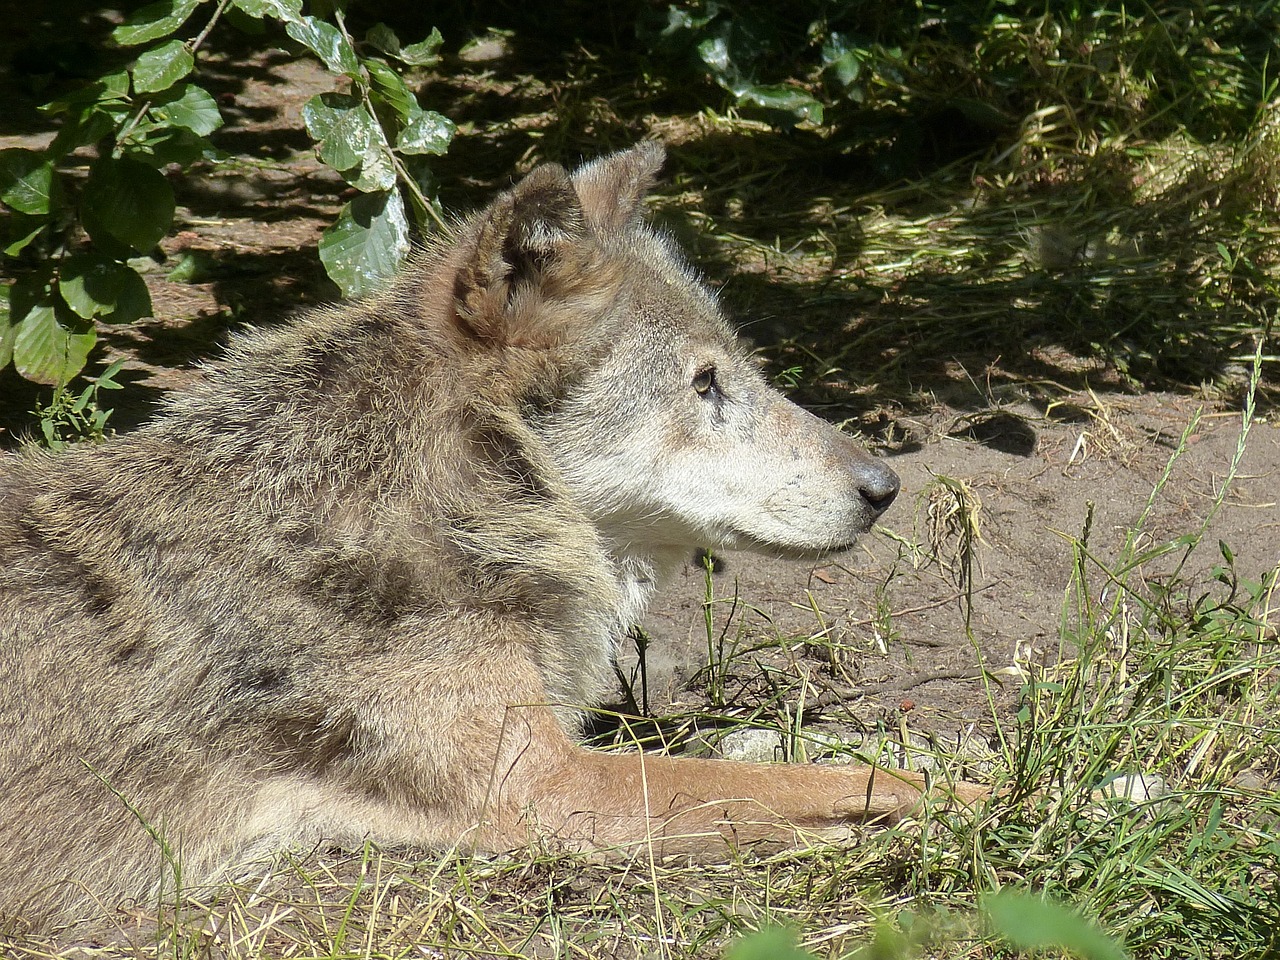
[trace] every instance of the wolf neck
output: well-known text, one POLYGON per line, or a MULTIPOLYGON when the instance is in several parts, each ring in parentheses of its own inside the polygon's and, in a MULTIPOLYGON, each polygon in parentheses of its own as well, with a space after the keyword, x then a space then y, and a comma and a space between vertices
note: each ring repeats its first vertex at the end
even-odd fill
POLYGON ((617 541, 607 541, 610 558, 613 563, 620 598, 616 618, 620 635, 640 621, 655 592, 673 576, 688 551, 675 548, 637 550, 617 541))

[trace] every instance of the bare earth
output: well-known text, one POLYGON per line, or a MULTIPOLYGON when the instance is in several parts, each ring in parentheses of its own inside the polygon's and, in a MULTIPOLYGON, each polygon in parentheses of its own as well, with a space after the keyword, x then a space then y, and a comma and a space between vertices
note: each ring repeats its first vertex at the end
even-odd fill
MULTIPOLYGON (((795 665, 812 679, 814 693, 835 687, 849 698, 843 706, 861 723, 886 722, 905 712, 912 728, 949 733, 992 717, 989 694, 1004 717, 1017 700, 1021 673, 1017 665, 1059 657, 1059 626, 1075 560, 1072 540, 1080 537, 1092 504, 1091 553, 1106 562, 1116 558, 1199 405, 1183 397, 1149 394, 1105 399, 1107 422, 1053 422, 1013 406, 1008 421, 1029 449, 1010 450, 995 437, 983 442, 953 436, 958 415, 945 407, 911 425, 922 434, 920 448, 890 458, 904 481, 899 503, 884 520, 893 537, 877 534, 850 555, 818 568, 765 558, 732 555, 715 581, 717 597, 739 595, 747 607, 737 615, 748 635, 738 642, 742 649, 764 637, 801 638, 826 632, 845 656, 836 666, 795 665), (930 559, 913 560, 895 537, 930 547, 930 486, 938 475, 964 480, 980 500, 980 533, 974 565, 969 633, 965 629, 965 594, 954 573, 930 559)), ((1210 568, 1222 563, 1217 540, 1229 544, 1241 576, 1257 579, 1276 564, 1280 509, 1276 496, 1280 431, 1267 422, 1254 424, 1234 483, 1188 568, 1194 582, 1210 583, 1210 568)), ((1138 546, 1144 549, 1198 528, 1222 486, 1240 437, 1240 416, 1211 412, 1200 419, 1148 519, 1138 546)), ((649 654, 651 677, 657 660, 663 695, 687 704, 692 694, 684 684, 707 660, 703 570, 692 567, 665 593, 648 626, 660 655, 649 654)), ((955 567, 955 535, 946 538, 938 552, 955 567)), ((1151 569, 1153 576, 1173 561, 1167 557, 1151 569)), ((716 619, 720 630, 726 612, 722 603, 716 619)), ((1091 573, 1097 586, 1105 581, 1096 568, 1091 573)))

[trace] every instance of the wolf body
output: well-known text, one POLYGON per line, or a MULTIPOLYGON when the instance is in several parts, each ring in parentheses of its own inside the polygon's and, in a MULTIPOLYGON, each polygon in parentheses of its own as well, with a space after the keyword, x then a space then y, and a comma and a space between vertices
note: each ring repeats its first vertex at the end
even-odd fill
POLYGON ((808 558, 849 547, 895 498, 897 476, 844 435, 771 390, 673 244, 644 224, 641 206, 662 161, 662 148, 648 142, 577 170, 544 165, 416 259, 382 295, 239 336, 207 378, 141 430, 97 447, 7 456, 0 465, 0 915, 59 923, 152 892, 167 863, 178 862, 188 887, 276 850, 330 839, 509 849, 541 836, 577 848, 700 850, 904 812, 918 801, 924 782, 903 772, 592 753, 572 741, 582 713, 610 693, 615 644, 663 576, 696 546, 757 548, 808 558))

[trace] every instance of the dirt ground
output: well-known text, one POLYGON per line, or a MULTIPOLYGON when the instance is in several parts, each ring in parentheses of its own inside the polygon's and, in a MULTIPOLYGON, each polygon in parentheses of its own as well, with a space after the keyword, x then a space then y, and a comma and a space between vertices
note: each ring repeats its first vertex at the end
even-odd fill
MULTIPOLYGON (((647 615, 647 703, 651 711, 724 710, 713 704, 717 682, 732 712, 777 719, 777 691, 805 699, 813 720, 869 730, 907 725, 926 734, 954 733, 1010 715, 1018 696, 1021 664, 1059 656, 1059 624, 1073 568, 1073 545, 1093 509, 1089 548, 1099 559, 1115 558, 1197 409, 1203 413, 1140 535, 1145 546, 1195 530, 1212 509, 1240 437, 1240 415, 1221 402, 1184 393, 1136 393, 1099 368, 1093 390, 1081 379, 1046 403, 1043 392, 1020 390, 1015 377, 992 389, 982 375, 984 358, 973 355, 947 377, 923 373, 909 400, 891 387, 858 416, 903 479, 903 494, 878 531, 851 554, 818 567, 746 555, 728 555, 714 579, 713 623, 708 643, 704 570, 693 561, 647 615), (947 481, 962 481, 978 523, 966 582, 961 537, 948 513, 947 481), (707 672, 709 646, 729 669, 707 672), (760 689, 772 670, 781 686, 760 689)), ((263 163, 211 166, 178 180, 178 223, 148 271, 156 317, 127 328, 102 328, 102 362, 124 357, 126 389, 111 423, 123 432, 147 417, 161 398, 199 375, 198 365, 239 325, 273 323, 298 309, 337 296, 315 256, 315 242, 344 199, 345 185, 313 157, 297 119, 305 100, 332 87, 331 78, 313 63, 266 54, 246 72, 215 55, 207 65, 208 85, 227 114, 228 126, 214 141, 263 163), (187 255, 195 259, 194 279, 175 283, 166 273, 187 255)), ((465 210, 545 155, 547 116, 521 114, 520 84, 487 74, 490 98, 482 104, 458 77, 429 86, 437 108, 465 120, 455 146, 439 166, 445 207, 465 210), (467 111, 492 110, 506 92, 505 117, 486 124, 465 121, 467 111)), ((1240 575, 1257 580, 1278 561, 1280 432, 1265 416, 1254 423, 1237 476, 1189 568, 1208 585, 1220 538, 1231 547, 1240 575)), ((678 169, 698 130, 655 115, 609 133, 601 151, 626 136, 653 135, 671 140, 672 165, 678 169)), ((33 393, 9 371, 0 376, 0 424, 10 440, 29 427, 33 393)), ((734 266, 709 265, 712 284, 727 284, 726 301, 742 306, 734 266)), ((50 137, 5 130, 0 147, 39 145, 50 137)), ((750 264, 756 280, 770 283, 770 265, 750 264)), ((1088 372, 1090 360, 1056 358, 1088 372)), ((768 353, 767 324, 754 330, 768 353)))
MULTIPOLYGON (((932 733, 956 733, 992 718, 991 701, 1005 718, 1016 702, 1023 665, 1059 657, 1060 622, 1076 559, 1072 540, 1081 536, 1092 505, 1091 553, 1105 562, 1115 559, 1199 405, 1185 397, 1150 394, 1105 400, 1106 421, 1056 422, 1015 406, 1006 409, 1003 422, 1016 434, 1016 445, 1005 432, 978 439, 956 434, 957 414, 945 408, 912 423, 922 439, 918 448, 889 458, 903 480, 903 494, 882 523, 892 533, 872 535, 852 554, 820 567, 735 554, 715 579, 717 596, 742 596, 743 648, 755 637, 827 637, 837 645, 838 662, 810 670, 815 694, 831 689, 845 694, 844 708, 860 723, 896 724, 895 715, 908 712, 911 728, 932 733), (930 546, 930 497, 938 476, 962 479, 981 502, 968 631, 965 622, 965 593, 954 572, 934 560, 913 560, 898 538, 930 546)), ((1231 546, 1239 574, 1255 580, 1276 565, 1280 508, 1276 496, 1280 430, 1266 422, 1253 425, 1236 480, 1187 569, 1193 583, 1210 583, 1219 539, 1231 546)), ((1145 526, 1138 546, 1146 548, 1197 529, 1209 512, 1239 443, 1240 417, 1211 411, 1201 418, 1145 526)), ((648 627, 660 652, 647 658, 664 696, 688 704, 687 682, 707 661, 703 571, 691 565, 651 612, 648 627)), ((938 553, 955 568, 956 537, 945 537, 938 553)), ((1095 591, 1106 581, 1096 568, 1090 572, 1095 591)))

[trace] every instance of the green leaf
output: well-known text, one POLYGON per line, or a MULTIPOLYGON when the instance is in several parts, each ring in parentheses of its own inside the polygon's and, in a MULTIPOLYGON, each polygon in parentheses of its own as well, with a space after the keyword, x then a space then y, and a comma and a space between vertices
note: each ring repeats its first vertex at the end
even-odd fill
POLYGON ((401 159, 400 167, 403 174, 419 187, 418 191, 407 191, 406 200, 411 203, 410 212, 416 226, 421 230, 434 230, 436 225, 445 221, 446 215, 437 197, 439 186, 429 160, 422 155, 404 155, 401 159))
POLYGON ((1127 955, 1119 943, 1067 906, 1005 889, 984 901, 984 909, 995 932, 1019 950, 1063 949, 1088 960, 1127 960, 1127 955))
POLYGON ((822 124, 824 113, 822 104, 810 95, 794 88, 781 85, 754 85, 744 88, 738 95, 739 103, 751 104, 768 110, 784 112, 795 117, 797 121, 810 121, 816 124, 822 124))
POLYGON ((18 372, 27 380, 57 387, 64 385, 83 369, 86 359, 96 340, 96 332, 91 324, 77 317, 64 307, 51 300, 43 300, 31 308, 17 323, 13 339, 13 363, 18 372))
MULTIPOLYGON (((224 10, 223 18, 227 25, 237 32, 245 37, 251 37, 261 42, 267 31, 267 23, 261 18, 255 18, 248 15, 233 4, 224 10)), ((285 22, 283 18, 279 18, 281 23, 285 22)))
POLYGON ((145 93, 166 90, 183 77, 190 73, 194 66, 194 57, 184 42, 179 40, 173 40, 140 54, 132 70, 135 93, 145 93))
POLYGON ((215 159, 219 153, 208 140, 182 127, 153 126, 147 135, 138 141, 130 137, 131 148, 127 155, 155 168, 161 168, 170 163, 176 163, 186 166, 202 158, 215 159))
POLYGON ((441 155, 445 154, 456 132, 456 125, 449 119, 438 113, 419 109, 412 116, 409 123, 401 133, 396 144, 398 150, 406 154, 430 154, 441 155))
POLYGON ((401 49, 401 42, 393 30, 384 23, 378 22, 371 27, 366 33, 365 38, 366 43, 385 54, 397 58, 401 49))
POLYGON ((17 212, 33 215, 47 214, 50 209, 50 202, 54 185, 54 174, 53 163, 35 151, 20 149, 7 149, 0 152, 0 201, 17 212))
POLYGON ((166 275, 166 279, 176 283, 188 283, 203 282, 209 278, 214 268, 214 263, 209 256, 199 251, 187 251, 180 256, 166 275))
POLYGON ((748 936, 732 945, 726 953, 726 960, 816 960, 812 955, 797 945, 794 935, 788 931, 780 928, 767 928, 748 936))
POLYGON ((76 255, 67 259, 60 267, 58 289, 63 301, 81 318, 90 319, 113 308, 118 284, 113 267, 124 267, 118 262, 91 255, 76 255))
POLYGON ((194 84, 184 84, 169 91, 166 97, 153 103, 149 110, 152 116, 174 126, 182 127, 202 136, 207 136, 224 123, 214 98, 200 87, 194 84))
POLYGON ((341 171, 354 169, 359 165, 373 139, 376 122, 359 99, 341 94, 327 93, 311 98, 304 107, 303 116, 308 132, 318 142, 318 153, 324 162, 341 171))
POLYGON ((354 179, 348 178, 352 186, 363 192, 369 193, 389 190, 396 185, 396 170, 389 148, 379 130, 371 141, 368 149, 361 160, 359 174, 354 179))
POLYGON ((97 377, 87 378, 99 389, 120 390, 125 386, 115 381, 114 377, 120 372, 124 365, 124 359, 118 359, 109 365, 97 377))
POLYGON ((125 22, 112 31, 112 38, 121 45, 132 46, 152 41, 171 34, 186 21, 203 0, 164 0, 139 8, 125 22))
POLYGON ((727 39, 721 35, 704 40, 697 45, 698 56, 718 80, 736 94, 740 88, 738 84, 738 71, 731 59, 727 39))
POLYGON ((103 76, 94 81, 72 91, 65 96, 51 101, 39 107, 40 112, 52 115, 66 113, 78 106, 92 106, 108 102, 125 100, 129 93, 129 75, 125 70, 103 76))
POLYGON ((695 10, 684 9, 675 5, 668 5, 665 14, 660 14, 649 26, 649 30, 656 33, 659 41, 667 41, 662 45, 666 49, 679 49, 679 45, 671 42, 678 40, 682 34, 697 33, 713 21, 720 11, 716 3, 698 4, 701 9, 695 10))
POLYGON ((332 24, 307 15, 299 20, 290 20, 285 27, 288 35, 305 46, 319 57, 331 71, 355 77, 359 76, 359 61, 348 38, 332 24))
POLYGON ((15 238, 8 243, 3 249, 4 254, 8 256, 15 256, 28 246, 44 229, 48 225, 48 221, 42 217, 25 217, 19 214, 14 214, 9 219, 9 228, 8 235, 15 238))
POLYGON ((12 358, 13 344, 16 334, 16 327, 10 321, 10 285, 0 285, 0 370, 7 366, 12 358))
POLYGON ((373 292, 396 272, 409 249, 407 220, 403 203, 397 192, 362 194, 344 207, 337 221, 324 232, 319 245, 320 256, 329 275, 348 296, 362 296, 373 292))
MULTIPOLYGON (((841 85, 848 91, 855 85, 861 73, 862 55, 858 49, 848 45, 845 37, 838 33, 832 32, 820 51, 824 69, 832 71, 841 85)), ((860 89, 856 94, 861 95, 860 89)))
POLYGON ((53 158, 58 161, 86 144, 92 144, 106 137, 114 137, 129 110, 127 101, 103 101, 87 108, 79 109, 71 106, 67 111, 67 117, 46 152, 53 158))
POLYGON ((397 73, 383 61, 367 58, 364 62, 372 84, 374 95, 393 109, 402 119, 407 121, 414 109, 420 109, 414 96, 397 73))
POLYGON ((97 93, 87 98, 89 102, 99 104, 112 101, 123 101, 129 98, 130 80, 128 70, 122 70, 102 76, 92 86, 97 93))
POLYGON ((302 0, 234 0, 234 6, 244 13, 257 19, 268 17, 280 20, 288 23, 301 19, 302 0))
POLYGON ((967 120, 978 126, 991 130, 1004 130, 1016 125, 1017 121, 1011 114, 1006 113, 988 100, 972 97, 956 97, 949 100, 949 107, 958 111, 967 120))
POLYGON ((434 65, 439 59, 438 50, 444 41, 438 29, 433 29, 432 33, 425 41, 404 47, 396 35, 385 23, 376 23, 366 34, 366 42, 383 53, 411 66, 425 66, 434 65))
POLYGON ((90 175, 81 195, 82 221, 96 241, 96 232, 104 231, 116 239, 142 252, 150 251, 167 233, 172 225, 175 203, 171 186, 159 171, 139 161, 128 158, 115 159, 109 156, 101 158, 91 166, 90 175))
POLYGON ((401 48, 397 58, 410 66, 431 66, 439 61, 439 49, 443 43, 443 37, 437 27, 432 29, 432 33, 424 41, 401 48))
POLYGON ((99 318, 108 323, 128 323, 151 314, 152 306, 149 291, 143 278, 127 265, 104 257, 86 254, 69 257, 60 268, 58 290, 62 299, 76 315, 84 319, 99 318))

